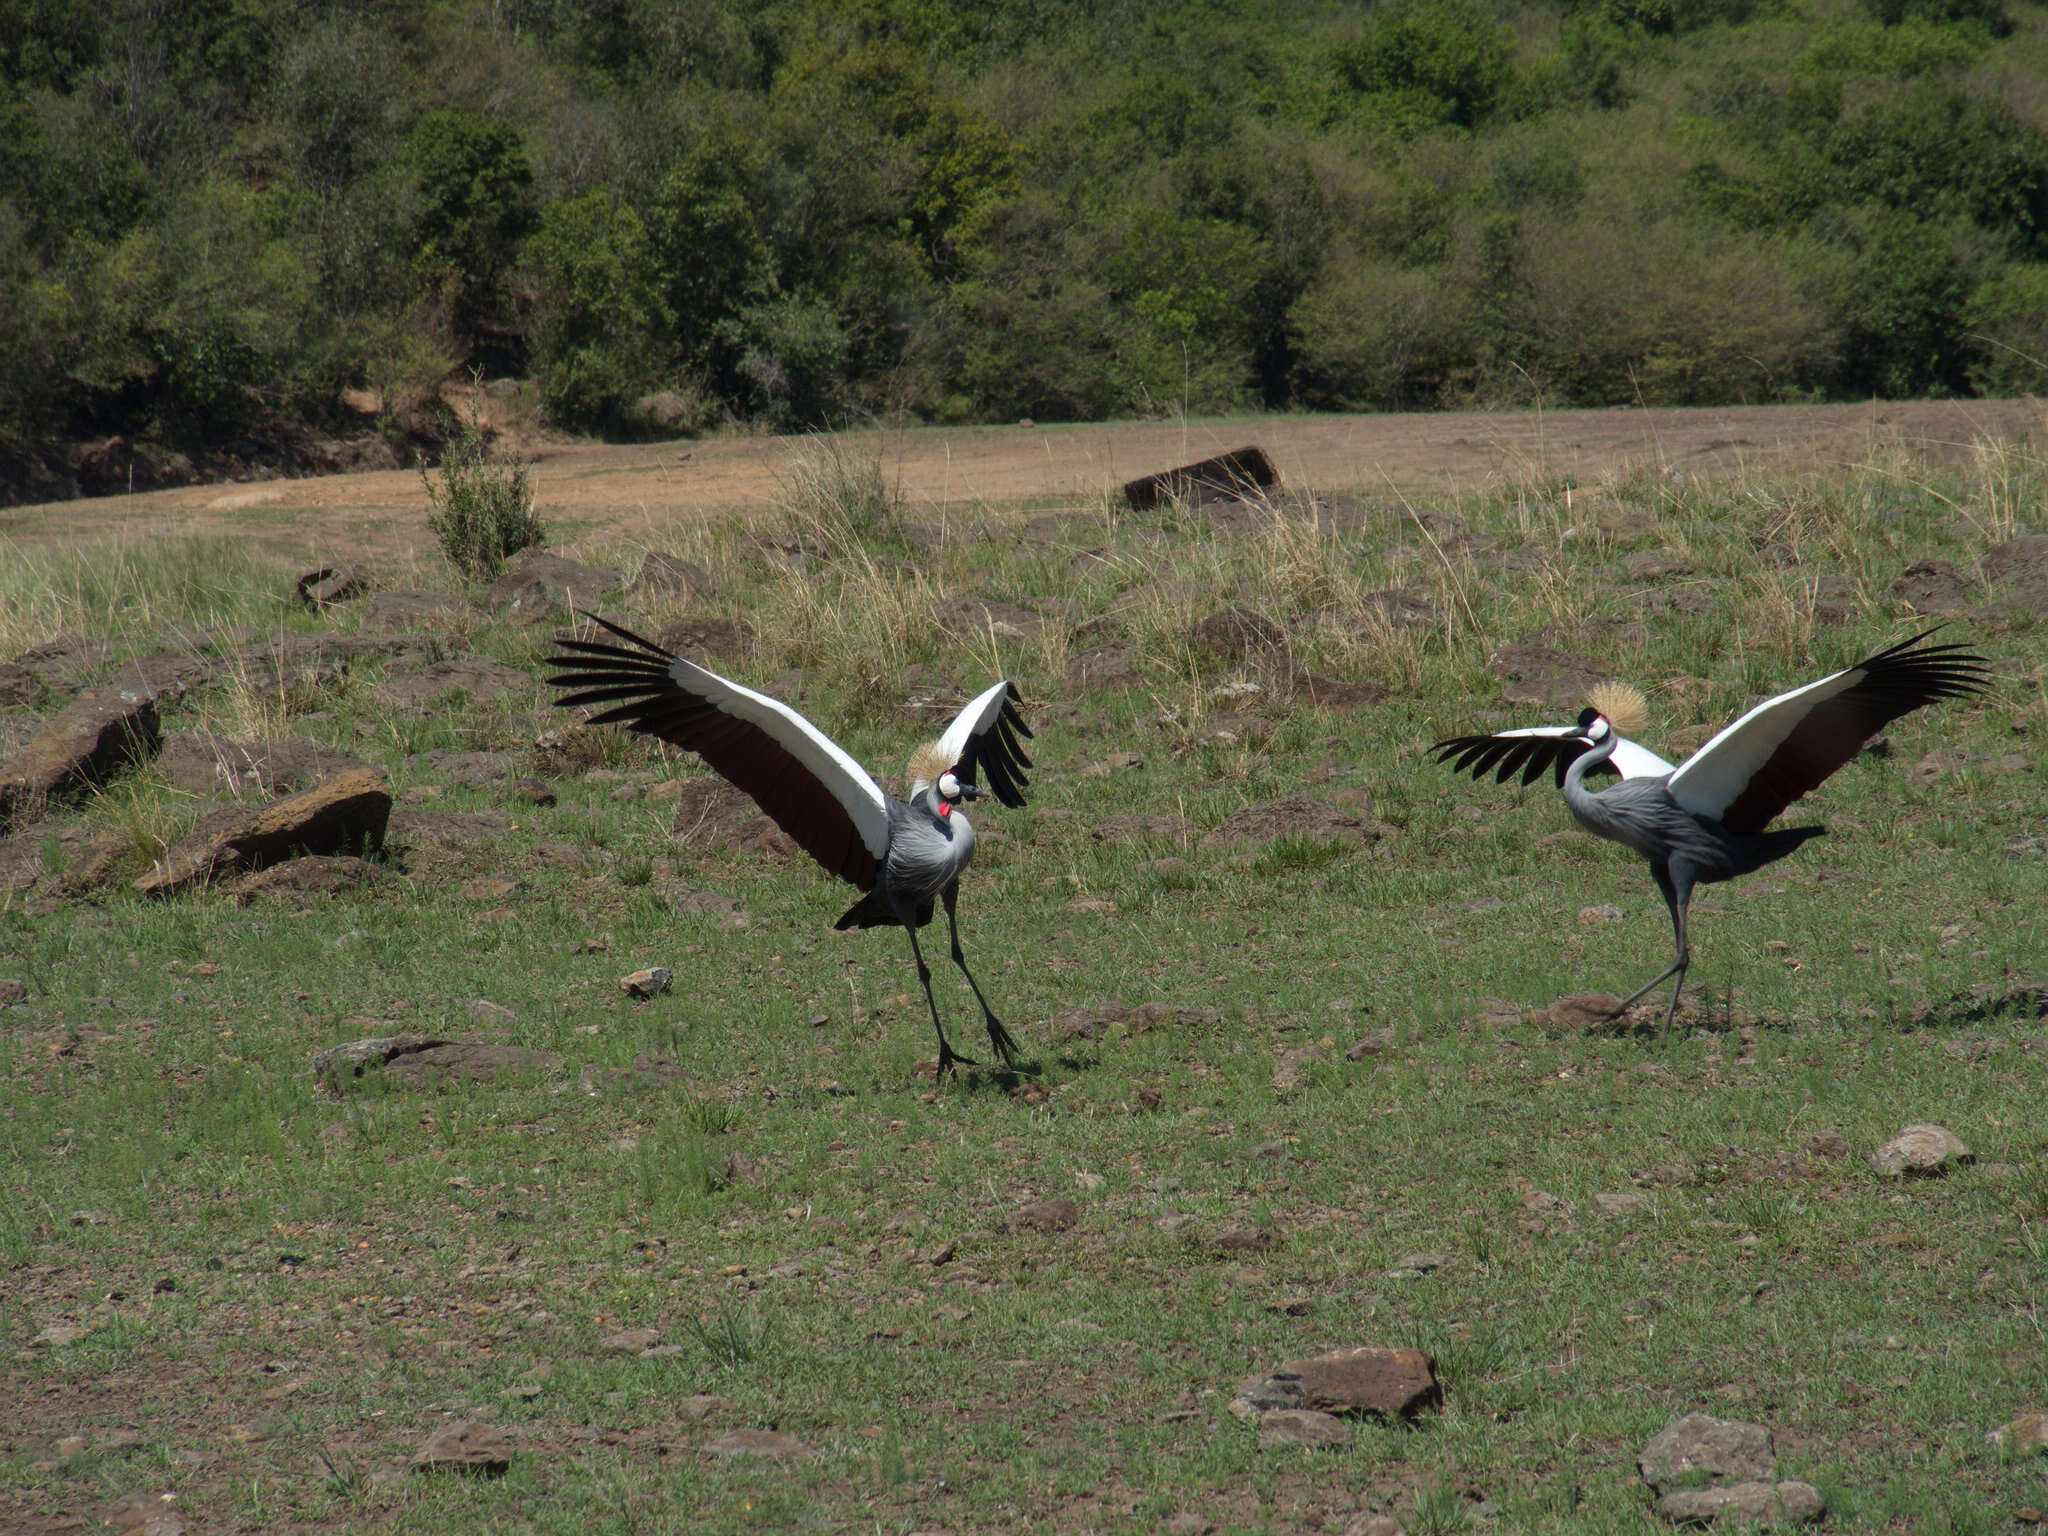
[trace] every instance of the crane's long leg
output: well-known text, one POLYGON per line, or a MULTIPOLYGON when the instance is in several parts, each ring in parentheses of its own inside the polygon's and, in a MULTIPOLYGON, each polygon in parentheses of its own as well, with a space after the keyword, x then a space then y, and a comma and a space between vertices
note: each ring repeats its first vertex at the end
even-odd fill
POLYGON ((993 1013, 966 963, 958 932, 956 915, 957 881, 943 889, 942 897, 951 936, 951 957, 966 977, 983 1012, 990 1041, 1006 1067, 1014 1064, 1017 1048, 1013 1038, 993 1013))
POLYGON ((1667 904, 1674 928, 1677 950, 1674 962, 1619 1005, 1615 1016, 1620 1017, 1639 999, 1667 979, 1676 974, 1671 1000, 1659 1038, 1660 1042, 1667 1038, 1689 963, 1689 953, 1686 934, 1686 915, 1693 884, 1693 874, 1689 866, 1681 864, 1675 877, 1665 862, 1652 864, 1652 875, 1667 904))
POLYGON ((939 1043, 937 1075, 943 1077, 955 1063, 974 1066, 979 1064, 973 1059, 959 1055, 952 1050, 943 1030, 930 984, 931 974, 922 957, 914 925, 915 913, 910 913, 911 920, 904 923, 905 930, 909 937, 920 981, 924 989, 939 1043))

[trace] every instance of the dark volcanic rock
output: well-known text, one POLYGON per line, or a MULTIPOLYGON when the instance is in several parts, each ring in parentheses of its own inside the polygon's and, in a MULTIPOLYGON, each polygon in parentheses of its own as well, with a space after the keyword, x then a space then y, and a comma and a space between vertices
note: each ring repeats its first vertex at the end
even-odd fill
POLYGON ((406 708, 423 709, 443 704, 460 694, 480 702, 493 701, 536 686, 535 676, 482 657, 467 657, 434 662, 419 673, 385 680, 377 694, 386 703, 406 708))
POLYGON ((1243 499, 1278 484, 1278 472, 1263 449, 1250 445, 1235 451, 1129 481, 1122 487, 1126 501, 1134 508, 1145 509, 1176 500, 1199 506, 1214 501, 1243 499))
POLYGON ((1081 690, 1125 690, 1142 686, 1143 675, 1131 659, 1129 649, 1121 643, 1113 643, 1080 653, 1073 661, 1068 670, 1068 685, 1081 690))
POLYGON ((1511 703, 1531 704, 1577 711, 1593 684, 1613 674, 1610 666, 1597 659, 1540 645, 1516 644, 1498 648, 1489 659, 1489 666, 1502 684, 1502 698, 1511 703))
POLYGON ((554 1053, 503 1045, 454 1042, 432 1044, 388 1058, 384 1068, 385 1081, 400 1086, 427 1086, 459 1079, 493 1080, 503 1073, 545 1071, 561 1067, 564 1058, 554 1053))
POLYGON ((398 591, 381 593, 370 599, 364 622, 369 628, 408 629, 416 626, 447 627, 475 618, 479 612, 474 604, 459 596, 436 592, 398 591))
POLYGON ((368 592, 368 583, 353 566, 343 564, 334 566, 322 566, 301 575, 296 584, 296 595, 303 604, 316 610, 361 596, 368 592))
POLYGON ((742 656, 752 642, 752 629, 742 620, 713 616, 692 616, 678 619, 663 625, 654 635, 655 642, 666 650, 702 665, 716 658, 736 658, 742 656))
POLYGON ((625 590, 625 597, 642 603, 661 600, 672 600, 684 597, 714 598, 719 595, 719 587, 701 566, 670 554, 650 551, 644 558, 640 570, 625 590))
POLYGON ((483 752, 446 748, 440 748, 408 756, 403 765, 409 770, 433 778, 458 783, 477 788, 499 788, 505 785, 517 763, 517 754, 510 752, 483 752))
POLYGON ((1190 643, 1198 650, 1220 659, 1233 660, 1252 654, 1286 649, 1287 635, 1276 623, 1255 611, 1244 609, 1231 609, 1207 616, 1195 622, 1189 633, 1190 643))
POLYGON ((1687 1482, 1705 1481, 1711 1484, 1774 1479, 1776 1466, 1772 1434, 1761 1425, 1719 1419, 1695 1412, 1674 1421, 1644 1446, 1637 1464, 1645 1482, 1662 1494, 1687 1482))
POLYGON ((933 623, 941 631, 958 639, 969 640, 983 638, 992 632, 997 639, 1035 641, 1042 636, 1045 626, 1044 618, 1014 604, 983 599, 975 596, 956 596, 934 604, 931 611, 933 623))
POLYGON ((459 1422, 445 1425, 435 1431, 416 1451, 411 1464, 417 1473, 455 1473, 473 1476, 499 1477, 510 1468, 511 1450, 503 1434, 490 1424, 459 1422))
POLYGON ((304 739, 252 743, 236 742, 205 732, 171 732, 164 737, 158 765, 174 786, 198 796, 255 792, 274 793, 311 787, 340 772, 365 766, 357 760, 324 744, 304 739))
POLYGON ((125 699, 109 691, 82 697, 49 722, 25 747, 0 766, 0 830, 49 800, 74 796, 100 783, 121 767, 147 760, 158 750, 161 740, 156 709, 151 701, 125 699))
POLYGON ((769 819, 747 795, 719 779, 709 776, 685 782, 678 796, 672 831, 686 844, 708 851, 750 850, 786 857, 798 854, 798 846, 769 819))
POLYGON ((488 606, 499 611, 508 607, 536 584, 546 593, 574 607, 593 608, 602 593, 618 585, 621 575, 615 569, 589 566, 557 556, 530 551, 495 581, 487 593, 488 606))
POLYGON ((1362 844, 1378 840, 1382 830, 1359 815, 1324 802, 1296 797, 1285 800, 1249 807, 1237 811, 1204 836, 1200 845, 1205 848, 1234 844, 1264 843, 1288 836, 1346 840, 1362 844))
POLYGON ((1968 583, 1952 566, 1936 560, 1921 560, 1911 563, 1891 585, 1891 592, 1920 613, 1934 615, 1953 615, 1965 612, 1970 606, 1972 594, 1968 583))
POLYGON ((353 856, 310 855, 274 864, 235 882, 233 888, 236 899, 244 905, 262 896, 297 897, 309 895, 330 895, 384 880, 387 871, 377 863, 353 856))
POLYGON ((1371 682, 1350 682, 1326 677, 1304 670, 1295 670, 1289 676, 1289 691, 1294 700, 1314 708, 1331 709, 1357 709, 1381 703, 1389 696, 1390 690, 1379 684, 1371 682))
POLYGON ((212 686, 230 669, 221 658, 205 657, 183 651, 163 651, 121 662, 110 674, 104 690, 127 697, 154 699, 166 697, 175 700, 188 693, 212 686))
POLYGON ((1259 1412, 1296 1408, 1342 1416, 1388 1419, 1418 1417, 1422 1412, 1441 1406, 1442 1395, 1431 1357, 1420 1349, 1355 1346, 1290 1363, 1269 1375, 1248 1381, 1239 1390, 1236 1400, 1259 1412))
POLYGON ((382 846, 392 801, 382 775, 373 769, 357 768, 336 775, 316 788, 250 809, 231 808, 204 818, 197 829, 162 858, 155 869, 135 882, 135 889, 146 894, 168 895, 196 883, 308 853, 337 853, 382 846))

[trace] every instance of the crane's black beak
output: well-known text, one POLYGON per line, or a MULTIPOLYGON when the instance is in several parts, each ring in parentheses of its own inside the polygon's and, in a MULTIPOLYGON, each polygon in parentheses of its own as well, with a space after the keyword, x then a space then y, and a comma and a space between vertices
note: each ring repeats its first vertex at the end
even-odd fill
POLYGON ((962 784, 960 796, 963 802, 971 802, 979 800, 982 796, 978 786, 971 784, 962 784))

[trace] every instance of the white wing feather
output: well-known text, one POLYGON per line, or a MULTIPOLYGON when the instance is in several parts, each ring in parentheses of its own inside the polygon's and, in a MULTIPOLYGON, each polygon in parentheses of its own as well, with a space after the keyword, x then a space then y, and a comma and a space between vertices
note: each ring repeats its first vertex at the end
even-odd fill
POLYGON ((890 838, 886 796, 878 783, 864 768, 819 729, 790 706, 679 657, 670 662, 669 673, 678 687, 705 700, 721 711, 761 729, 795 757, 814 778, 849 814, 869 852, 878 860, 886 859, 890 838))
MULTIPOLYGON (((966 752, 973 738, 992 727, 1000 714, 1010 686, 1009 679, 1004 679, 993 685, 961 709, 938 741, 939 754, 949 764, 956 764, 966 752)), ((928 780, 919 777, 911 786, 912 797, 928 786, 928 780)))
POLYGON ((1863 676, 1864 668, 1852 667, 1757 705, 1706 743, 1673 773, 1668 789, 1681 806, 1694 814, 1719 820, 1749 784, 1759 768, 1767 762, 1815 706, 1855 685, 1863 676))

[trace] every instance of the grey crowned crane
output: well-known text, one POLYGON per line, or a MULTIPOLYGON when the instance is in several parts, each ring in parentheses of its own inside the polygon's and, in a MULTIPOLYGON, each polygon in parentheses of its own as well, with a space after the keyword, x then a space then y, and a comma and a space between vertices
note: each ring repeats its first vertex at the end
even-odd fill
POLYGON ((1450 738, 1433 746, 1438 760, 1480 779, 1491 770, 1502 784, 1519 771, 1525 785, 1552 770, 1573 818, 1595 835, 1626 845, 1646 857, 1671 916, 1676 942, 1675 961, 1616 1008, 1617 1017, 1668 977, 1677 976, 1661 1033, 1668 1033, 1689 962, 1685 917, 1695 885, 1724 881, 1771 864, 1827 829, 1818 825, 1766 830, 1770 821, 1852 759, 1885 725, 1926 704, 1983 691, 1988 662, 1957 645, 1922 646, 1929 630, 1836 673, 1757 705, 1676 767, 1625 737, 1643 727, 1648 713, 1641 693, 1625 685, 1598 686, 1576 724, 1450 738), (1585 781, 1600 771, 1618 774, 1621 781, 1596 792, 1585 781))
POLYGON ((699 754, 703 761, 743 792, 822 867, 865 893, 834 925, 839 930, 898 924, 906 929, 939 1041, 938 1071, 978 1063, 951 1050, 940 1019, 916 934, 942 902, 951 933, 951 953, 982 1007, 989 1040, 1006 1067, 1015 1062, 1016 1043, 989 1007, 964 958, 956 918, 958 880, 974 856, 975 832, 959 805, 980 798, 979 777, 1004 806, 1022 807, 1030 762, 1017 738, 1032 736, 1017 709, 1021 696, 1013 681, 1000 680, 965 706, 937 741, 920 748, 910 761, 910 799, 890 797, 852 757, 794 709, 684 659, 605 619, 585 613, 619 642, 563 636, 551 664, 560 707, 606 705, 590 722, 620 724, 699 754))

